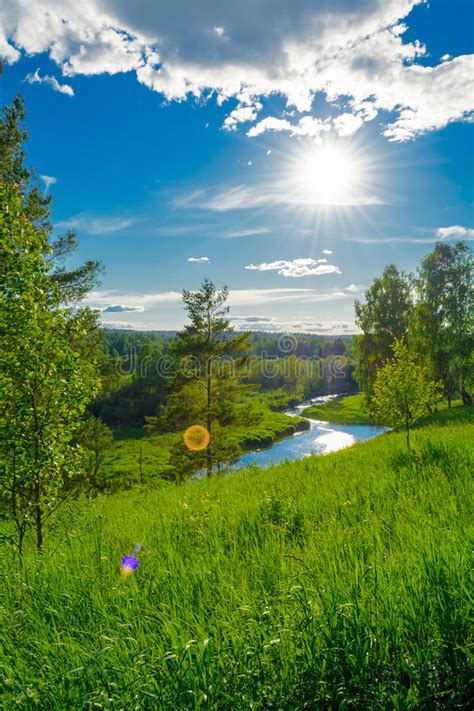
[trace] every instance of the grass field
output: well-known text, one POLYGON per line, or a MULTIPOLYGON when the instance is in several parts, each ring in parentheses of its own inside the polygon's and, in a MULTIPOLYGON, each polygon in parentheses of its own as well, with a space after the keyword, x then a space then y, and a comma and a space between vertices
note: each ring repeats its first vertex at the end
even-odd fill
POLYGON ((306 417, 322 420, 336 424, 371 424, 372 422, 366 406, 366 402, 363 393, 347 396, 342 396, 328 402, 306 408, 302 414, 306 417))
POLYGON ((250 469, 229 477, 122 493, 72 502, 50 530, 42 560, 37 559, 30 547, 23 571, 7 546, 0 559, 0 708, 80 709, 85 708, 149 709, 426 709, 465 708, 469 707, 470 571, 469 544, 472 531, 472 411, 462 410, 455 417, 413 432, 413 454, 407 454, 403 435, 392 433, 338 453, 262 470, 250 469), (142 542, 141 566, 130 579, 119 576, 120 558, 142 542))

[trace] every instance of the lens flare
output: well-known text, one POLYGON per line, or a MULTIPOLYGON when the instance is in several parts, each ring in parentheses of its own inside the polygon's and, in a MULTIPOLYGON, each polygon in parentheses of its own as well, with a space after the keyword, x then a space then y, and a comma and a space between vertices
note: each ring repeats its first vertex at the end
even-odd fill
POLYGON ((200 425, 193 425, 184 432, 183 439, 185 446, 192 451, 200 451, 204 449, 209 445, 210 439, 210 435, 207 429, 200 425))

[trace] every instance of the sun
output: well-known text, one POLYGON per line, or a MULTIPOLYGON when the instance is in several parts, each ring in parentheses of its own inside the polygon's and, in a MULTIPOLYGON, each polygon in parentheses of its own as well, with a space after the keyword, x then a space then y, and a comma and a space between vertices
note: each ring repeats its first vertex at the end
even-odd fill
POLYGON ((293 174, 294 187, 298 190, 306 203, 317 205, 338 205, 350 204, 356 192, 359 175, 357 161, 354 156, 349 150, 337 145, 324 145, 313 147, 304 155, 299 156, 295 164, 293 174))

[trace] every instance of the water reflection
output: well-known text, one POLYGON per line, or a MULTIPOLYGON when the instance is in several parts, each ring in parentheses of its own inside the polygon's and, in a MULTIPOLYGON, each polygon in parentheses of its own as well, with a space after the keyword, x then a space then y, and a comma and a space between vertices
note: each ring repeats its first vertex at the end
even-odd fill
MULTIPOLYGON (((350 446, 358 442, 365 441, 385 432, 385 428, 368 425, 336 425, 321 421, 310 420, 310 429, 306 431, 297 433, 293 436, 279 441, 269 448, 246 453, 233 465, 236 469, 255 464, 263 467, 285 461, 290 461, 304 458, 313 454, 318 455, 337 451, 350 446)), ((331 395, 312 399, 309 403, 301 404, 286 413, 292 415, 298 415, 308 406, 328 401, 338 396, 331 395)))

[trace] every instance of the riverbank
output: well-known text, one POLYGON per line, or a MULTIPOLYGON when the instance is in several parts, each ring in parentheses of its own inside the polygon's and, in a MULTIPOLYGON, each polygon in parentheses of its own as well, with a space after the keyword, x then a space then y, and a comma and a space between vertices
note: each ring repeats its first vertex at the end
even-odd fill
POLYGON ((370 425, 374 423, 367 408, 366 400, 362 392, 354 395, 342 395, 329 400, 326 402, 313 405, 302 410, 301 415, 315 420, 319 420, 335 424, 364 425, 370 425))
POLYGON ((77 708, 90 707, 212 709, 279 708, 434 709, 468 707, 471 669, 467 653, 473 636, 469 624, 470 533, 474 445, 472 411, 466 408, 413 431, 413 453, 408 453, 403 434, 391 433, 340 452, 263 469, 251 468, 234 476, 198 481, 179 487, 167 484, 67 503, 58 515, 40 563, 28 541, 23 572, 19 568, 12 548, 6 546, 0 561, 0 608, 3 612, 0 646, 0 674, 5 708, 34 706, 38 708, 77 708), (139 541, 143 545, 138 571, 126 579, 119 576, 120 559, 139 541))

